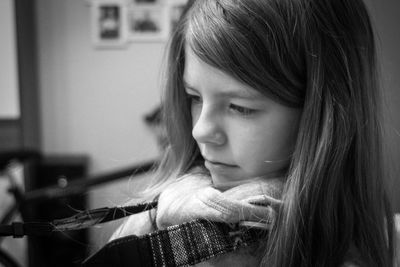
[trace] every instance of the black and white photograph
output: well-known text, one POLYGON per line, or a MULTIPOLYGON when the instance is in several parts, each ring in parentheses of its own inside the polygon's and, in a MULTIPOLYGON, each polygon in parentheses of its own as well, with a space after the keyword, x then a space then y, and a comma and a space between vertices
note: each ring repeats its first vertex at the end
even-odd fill
POLYGON ((127 14, 126 3, 122 0, 93 0, 91 8, 92 10, 91 14, 92 28, 92 36, 93 42, 96 47, 100 47, 116 48, 123 47, 127 42, 127 31, 126 33, 127 20, 126 22, 127 14))
POLYGON ((99 30, 100 38, 104 40, 112 40, 119 39, 121 34, 121 28, 120 7, 116 5, 104 5, 100 7, 100 13, 101 13, 100 17, 98 21, 99 25, 99 30))
POLYGON ((168 38, 169 27, 167 17, 168 15, 166 6, 162 5, 130 5, 128 13, 128 21, 129 37, 130 41, 164 41, 168 38))
POLYGON ((0 267, 178 267, 195 266, 232 267, 400 267, 400 0, 0 0, 0 267))

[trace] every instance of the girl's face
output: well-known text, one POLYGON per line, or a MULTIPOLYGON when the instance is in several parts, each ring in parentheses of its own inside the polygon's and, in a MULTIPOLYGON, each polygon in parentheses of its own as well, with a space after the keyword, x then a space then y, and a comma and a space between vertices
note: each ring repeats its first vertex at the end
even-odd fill
POLYGON ((197 143, 205 162, 205 166, 210 172, 215 186, 229 186, 247 179, 264 177, 271 178, 280 176, 289 163, 297 135, 299 119, 301 114, 300 110, 286 107, 273 101, 252 88, 202 61, 187 46, 186 51, 184 77, 185 89, 191 104, 191 112, 193 123, 192 134, 197 143))

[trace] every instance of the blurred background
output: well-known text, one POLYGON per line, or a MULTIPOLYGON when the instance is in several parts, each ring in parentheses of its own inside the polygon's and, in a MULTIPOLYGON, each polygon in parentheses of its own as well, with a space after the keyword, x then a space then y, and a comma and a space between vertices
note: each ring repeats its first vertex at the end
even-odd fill
MULTIPOLYGON (((157 159, 161 150, 152 122, 154 113, 160 104, 164 52, 168 39, 185 2, 180 0, 0 0, 0 153, 24 150, 37 151, 41 157, 32 164, 23 164, 24 178, 20 182, 27 192, 49 186, 66 187, 69 182, 79 179, 88 179, 105 174, 114 174, 157 159)), ((391 198, 396 211, 400 212, 400 104, 400 17, 400 0, 366 0, 378 35, 377 41, 385 103, 386 155, 392 165, 393 178, 389 181, 391 198)), ((22 266, 71 266, 106 243, 118 221, 86 231, 57 236, 52 239, 6 239, 1 242, 1 247, 15 257, 22 266)), ((78 196, 60 198, 28 207, 30 218, 49 220, 68 215, 77 210, 125 204, 151 178, 150 174, 127 175, 111 183, 93 187, 78 196)), ((0 177, 0 218, 15 201, 7 191, 9 184, 5 177, 0 177)))

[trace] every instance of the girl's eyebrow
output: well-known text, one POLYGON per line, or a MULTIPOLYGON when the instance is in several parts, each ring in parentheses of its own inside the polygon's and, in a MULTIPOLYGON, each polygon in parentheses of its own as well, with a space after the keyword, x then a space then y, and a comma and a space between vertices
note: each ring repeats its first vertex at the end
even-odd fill
MULTIPOLYGON (((237 89, 239 90, 235 90, 229 91, 220 92, 216 95, 223 97, 238 98, 251 100, 258 99, 266 97, 256 91, 254 91, 254 93, 249 92, 249 90, 245 89, 237 89)), ((197 93, 199 93, 199 89, 198 91, 194 86, 192 86, 185 81, 183 81, 184 87, 197 93)))

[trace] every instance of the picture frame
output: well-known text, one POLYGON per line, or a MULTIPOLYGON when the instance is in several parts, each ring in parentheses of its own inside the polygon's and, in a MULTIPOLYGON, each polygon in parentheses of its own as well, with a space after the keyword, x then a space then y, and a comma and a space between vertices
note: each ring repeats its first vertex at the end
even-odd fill
POLYGON ((100 48, 122 48, 126 46, 128 41, 127 30, 127 6, 125 0, 91 0, 91 17, 92 39, 94 46, 100 48))
POLYGON ((163 42, 168 38, 169 34, 168 11, 167 5, 164 1, 160 0, 131 0, 128 9, 128 37, 130 41, 137 42, 163 42))

